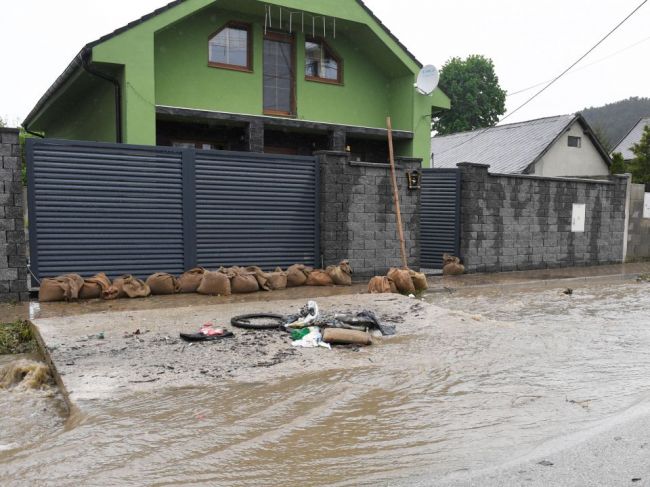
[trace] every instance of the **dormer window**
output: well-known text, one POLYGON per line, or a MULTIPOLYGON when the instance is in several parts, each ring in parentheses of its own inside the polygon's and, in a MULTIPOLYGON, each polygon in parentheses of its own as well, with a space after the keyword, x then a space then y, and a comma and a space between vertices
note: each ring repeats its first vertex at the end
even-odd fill
POLYGON ((233 23, 229 23, 210 37, 209 42, 209 66, 244 71, 252 71, 251 27, 247 24, 233 23))
POLYGON ((342 74, 342 61, 324 41, 320 39, 307 39, 305 46, 305 76, 307 80, 338 84, 342 84, 343 77, 342 74))

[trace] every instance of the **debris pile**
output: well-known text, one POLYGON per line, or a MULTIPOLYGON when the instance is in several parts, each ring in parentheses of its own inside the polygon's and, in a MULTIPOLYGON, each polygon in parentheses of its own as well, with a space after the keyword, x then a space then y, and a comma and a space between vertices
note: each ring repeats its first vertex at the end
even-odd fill
POLYGON ((68 274, 53 278, 44 278, 40 284, 39 302, 70 301, 80 299, 96 299, 141 298, 153 295, 168 295, 180 293, 196 293, 213 296, 228 296, 232 294, 244 294, 262 291, 271 291, 302 286, 351 286, 353 270, 345 259, 338 266, 330 266, 325 269, 316 269, 300 264, 293 265, 285 271, 278 267, 274 272, 267 272, 256 266, 221 268, 214 271, 199 267, 190 270, 177 277, 168 273, 159 272, 150 276, 144 281, 132 275, 123 275, 112 281, 104 272, 85 279, 77 274, 68 274))
POLYGON ((266 330, 273 329, 289 333, 294 347, 309 348, 315 348, 320 347, 329 348, 333 345, 342 345, 365 346, 371 345, 373 336, 387 336, 396 334, 395 327, 381 323, 374 313, 370 311, 364 311, 354 314, 333 314, 321 313, 316 301, 310 301, 296 314, 285 317, 280 315, 270 314, 255 314, 232 317, 231 323, 233 327, 248 329, 266 330))

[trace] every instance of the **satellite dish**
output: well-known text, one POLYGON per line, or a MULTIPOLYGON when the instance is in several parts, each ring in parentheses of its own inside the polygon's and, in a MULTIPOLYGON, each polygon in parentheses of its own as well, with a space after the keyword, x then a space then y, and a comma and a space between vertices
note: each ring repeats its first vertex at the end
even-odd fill
POLYGON ((438 85, 440 76, 438 70, 435 66, 431 65, 427 65, 423 67, 418 75, 417 81, 415 87, 420 94, 427 95, 431 95, 438 85))

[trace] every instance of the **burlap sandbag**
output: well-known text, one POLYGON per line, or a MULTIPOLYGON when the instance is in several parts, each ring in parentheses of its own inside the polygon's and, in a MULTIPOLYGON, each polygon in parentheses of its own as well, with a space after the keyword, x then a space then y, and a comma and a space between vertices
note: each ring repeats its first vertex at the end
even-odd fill
POLYGON ((376 276, 371 279, 368 285, 368 293, 375 294, 392 293, 391 282, 389 278, 385 276, 376 276))
POLYGON ((411 270, 410 273, 416 291, 423 291, 428 289, 428 284, 427 279, 425 274, 411 270))
POLYGON ((386 276, 394 282, 397 289, 400 293, 409 294, 415 294, 416 290, 410 274, 409 270, 403 269, 391 268, 386 276))
POLYGON ((179 293, 195 293, 200 285, 204 275, 206 271, 204 268, 198 267, 185 272, 178 279, 179 293))
POLYGON ((94 282, 90 282, 86 279, 79 293, 79 298, 84 300, 97 299, 101 298, 102 291, 100 285, 94 282))
POLYGON ((139 298, 148 297, 151 293, 150 287, 143 281, 131 275, 124 275, 114 280, 113 286, 118 290, 118 297, 122 298, 126 297, 131 298, 139 298))
POLYGON ((84 279, 84 283, 79 294, 80 299, 98 299, 96 298, 113 299, 117 296, 117 290, 113 288, 110 280, 105 273, 100 273, 92 277, 84 279))
POLYGON ((40 285, 39 294, 39 301, 44 302, 49 302, 66 300, 67 301, 74 300, 79 298, 79 294, 84 284, 84 279, 77 274, 68 274, 54 278, 43 279, 40 285))
POLYGON ((456 257, 449 254, 443 254, 443 275, 460 275, 464 274, 465 270, 464 266, 460 262, 460 258, 456 257))
POLYGON ((178 293, 180 290, 176 277, 167 273, 155 273, 147 278, 146 283, 151 290, 151 294, 156 295, 168 295, 178 293))
POLYGON ((269 283, 269 274, 265 272, 260 268, 256 266, 250 266, 245 269, 248 273, 253 273, 258 283, 260 289, 266 291, 271 291, 272 289, 269 283))
POLYGON ((329 266, 326 271, 332 280, 336 285, 348 286, 352 286, 352 269, 350 265, 348 260, 342 260, 338 266, 329 266))
POLYGON ((333 286, 334 282, 328 273, 325 270, 319 269, 311 272, 307 278, 306 286, 333 286))
POLYGON ((260 290, 259 284, 254 273, 238 267, 233 267, 226 270, 232 275, 231 282, 232 294, 246 294, 256 292, 260 290))
POLYGON ((303 286, 307 283, 307 278, 312 269, 302 264, 295 264, 288 268, 286 272, 287 274, 287 288, 303 286))
POLYGON ((198 294, 217 296, 231 296, 231 287, 230 278, 225 273, 218 271, 214 272, 208 271, 204 271, 201 282, 197 289, 198 294))
POLYGON ((56 278, 45 278, 40 282, 39 297, 39 302, 52 302, 63 301, 65 298, 65 284, 56 278))
POLYGON ((279 290, 286 289, 288 280, 287 275, 279 266, 274 272, 268 274, 268 284, 271 290, 279 290))

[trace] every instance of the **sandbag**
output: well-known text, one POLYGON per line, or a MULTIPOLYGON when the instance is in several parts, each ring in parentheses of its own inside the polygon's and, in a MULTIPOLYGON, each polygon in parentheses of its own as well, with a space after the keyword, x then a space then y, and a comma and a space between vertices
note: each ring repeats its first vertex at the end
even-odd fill
POLYGON ((66 301, 74 300, 79 298, 79 294, 84 284, 84 279, 77 274, 66 274, 68 275, 59 276, 55 278, 51 278, 43 279, 40 285, 39 294, 39 301, 43 302, 66 301))
POLYGON ((131 298, 139 298, 148 297, 151 293, 150 287, 143 281, 131 275, 125 275, 115 279, 113 284, 118 291, 118 297, 122 298, 126 297, 131 298))
POLYGON ((306 284, 308 276, 312 270, 312 269, 302 264, 296 264, 289 267, 286 272, 287 274, 287 287, 296 287, 303 286, 306 284))
POLYGON ((259 289, 266 291, 271 291, 272 289, 269 283, 269 274, 265 272, 260 268, 256 266, 250 266, 245 269, 248 273, 253 273, 258 283, 259 289))
POLYGON ((256 292, 260 290, 259 284, 254 272, 253 273, 241 268, 234 267, 229 270, 235 275, 231 279, 231 288, 233 294, 246 294, 256 292))
POLYGON ((416 291, 423 291, 428 289, 428 282, 425 274, 411 270, 410 275, 414 285, 416 291))
POLYGON ((348 286, 352 286, 352 269, 350 265, 348 260, 344 260, 337 266, 329 266, 326 270, 327 273, 336 285, 348 286))
POLYGON ((282 290, 287 288, 288 281, 287 274, 282 269, 278 267, 274 272, 268 274, 268 284, 271 290, 282 290))
POLYGON ((111 283, 111 281, 105 273, 99 273, 93 277, 86 280, 88 282, 92 282, 97 284, 101 287, 102 291, 101 297, 105 300, 110 300, 117 299, 119 294, 119 290, 111 283))
POLYGON ((394 292, 391 286, 391 282, 389 278, 385 276, 376 276, 371 279, 368 285, 368 292, 372 294, 377 294, 390 293, 394 292))
POLYGON ((322 340, 327 343, 332 344, 349 344, 365 346, 373 344, 370 333, 360 331, 337 328, 326 328, 323 332, 322 340))
POLYGON ((306 286, 333 286, 334 284, 332 279, 326 271, 321 269, 317 269, 310 273, 307 279, 306 286))
POLYGON ((84 283, 79 294, 80 299, 95 299, 99 298, 108 299, 114 299, 117 295, 117 290, 112 285, 110 280, 105 273, 100 273, 92 277, 84 279, 84 283))
POLYGON ((400 293, 409 294, 415 294, 416 290, 411 277, 409 270, 403 269, 391 268, 386 276, 394 282, 397 289, 400 293))
POLYGON ((460 258, 456 257, 449 254, 443 254, 443 275, 460 275, 464 274, 465 270, 464 266, 460 262, 460 258))
POLYGON ((98 283, 85 279, 82 287, 79 293, 79 298, 84 300, 93 299, 97 299, 101 298, 102 292, 101 286, 98 283))
POLYGON ((200 285, 203 278, 205 272, 206 272, 204 268, 198 267, 187 271, 180 276, 177 281, 178 283, 180 293, 195 293, 200 285))
POLYGON ((149 287, 152 295, 168 295, 178 293, 180 289, 176 278, 170 274, 166 273, 155 273, 147 278, 146 283, 149 287))
POLYGON ((41 281, 40 285, 39 294, 39 302, 52 302, 63 301, 65 298, 65 284, 56 278, 46 278, 41 281))
POLYGON ((224 273, 219 271, 213 272, 209 271, 205 271, 200 284, 197 289, 198 294, 217 296, 231 296, 231 287, 230 278, 224 273))

